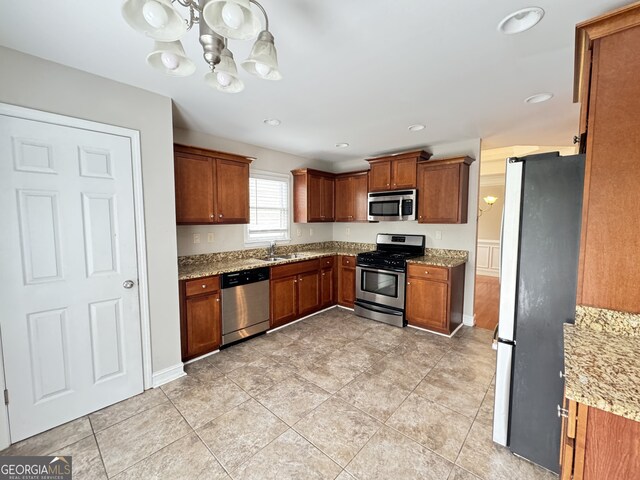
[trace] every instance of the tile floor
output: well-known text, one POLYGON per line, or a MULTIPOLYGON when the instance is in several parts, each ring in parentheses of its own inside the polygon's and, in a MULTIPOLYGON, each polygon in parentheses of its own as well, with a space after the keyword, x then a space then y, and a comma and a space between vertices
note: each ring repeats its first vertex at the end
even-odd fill
POLYGON ((409 328, 401 329, 362 319, 338 307, 268 335, 258 337, 187 366, 187 376, 14 445, 1 454, 20 455, 73 454, 74 480, 124 479, 339 479, 510 480, 553 479, 557 476, 516 457, 491 441, 491 432, 495 354, 490 347, 490 331, 465 327, 453 340, 409 328))

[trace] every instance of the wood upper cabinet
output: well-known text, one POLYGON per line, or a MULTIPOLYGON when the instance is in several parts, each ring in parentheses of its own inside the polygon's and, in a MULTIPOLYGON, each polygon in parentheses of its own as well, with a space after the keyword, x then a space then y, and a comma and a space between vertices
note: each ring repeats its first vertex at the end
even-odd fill
POLYGON ((418 163, 417 169, 418 201, 418 223, 447 224, 456 224, 467 223, 468 215, 469 166, 474 160, 468 157, 459 157, 448 159, 427 161, 418 163))
POLYGON ((221 310, 219 284, 219 277, 215 276, 196 280, 180 281, 181 344, 183 361, 214 351, 221 346, 221 310))
POLYGON ((421 151, 408 152, 385 157, 381 157, 367 160, 370 164, 369 181, 369 191, 379 191, 405 189, 411 189, 416 188, 416 167, 418 161, 425 161, 432 157, 430 153, 420 150, 421 151))
POLYGON ((636 480, 640 471, 640 423, 611 413, 570 400, 564 399, 565 416, 563 420, 560 456, 561 471, 559 480, 602 480, 606 479, 625 480, 636 480))
POLYGON ((640 203, 640 180, 637 157, 640 148, 640 58, 640 3, 635 3, 578 25, 576 29, 576 66, 574 100, 582 102, 581 133, 586 133, 586 158, 578 284, 578 304, 635 313, 640 312, 640 217, 637 210, 640 203))
POLYGON ((406 300, 406 317, 409 324, 415 326, 449 335, 462 323, 464 296, 465 264, 450 268, 423 265, 419 264, 409 264, 407 271, 406 300))
POLYGON ((252 160, 241 156, 174 144, 174 163, 176 206, 176 218, 178 224, 232 224, 249 222, 249 165, 252 160))
POLYGON ((333 222, 335 217, 334 211, 335 203, 335 175, 331 173, 310 169, 298 169, 291 172, 294 179, 294 222, 299 223, 322 222, 333 222))
POLYGON ((367 222, 368 196, 368 171, 363 172, 354 172, 347 174, 337 175, 335 181, 335 222, 367 222))
POLYGON ((355 290, 356 272, 355 268, 356 258, 355 256, 339 256, 338 287, 338 304, 346 307, 353 308, 355 300, 355 290))
POLYGON ((177 223, 189 223, 193 224, 214 222, 214 191, 213 170, 210 158, 176 151, 174 159, 174 167, 177 223))
POLYGON ((217 180, 216 197, 216 207, 217 223, 249 223, 249 164, 247 163, 221 159, 216 159, 216 168, 215 172, 217 180))

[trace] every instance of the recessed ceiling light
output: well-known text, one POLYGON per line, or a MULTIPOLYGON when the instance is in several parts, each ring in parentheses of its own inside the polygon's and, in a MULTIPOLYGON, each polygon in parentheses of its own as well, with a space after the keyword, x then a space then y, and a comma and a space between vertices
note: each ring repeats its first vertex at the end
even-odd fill
POLYGON ((278 126, 282 123, 281 122, 279 119, 273 118, 269 118, 271 119, 265 119, 264 122, 266 125, 273 126, 278 126))
POLYGON ((348 143, 337 143, 334 145, 338 148, 346 148, 350 146, 350 144, 348 143))
POLYGON ((531 96, 525 99, 524 102, 527 103, 532 104, 541 103, 549 100, 553 97, 553 93, 540 93, 531 96))
POLYGON ((412 124, 414 125, 410 125, 408 128, 409 131, 414 132, 420 131, 426 128, 426 126, 422 124, 412 124))
POLYGON ((498 25, 498 30, 505 34, 515 34, 523 32, 535 26, 543 17, 545 13, 543 9, 538 7, 528 7, 512 13, 504 18, 498 25))

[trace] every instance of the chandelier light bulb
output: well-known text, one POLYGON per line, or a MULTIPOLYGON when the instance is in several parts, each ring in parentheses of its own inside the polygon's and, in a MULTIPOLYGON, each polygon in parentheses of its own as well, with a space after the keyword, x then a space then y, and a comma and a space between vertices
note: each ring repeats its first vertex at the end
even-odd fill
POLYGON ((255 69, 258 74, 263 77, 266 77, 271 72, 271 68, 268 66, 264 64, 257 62, 255 65, 255 69))
POLYGON ((245 20, 244 13, 242 9, 238 4, 230 2, 226 2, 222 9, 221 14, 223 22, 230 28, 235 29, 240 28, 243 24, 245 20))
POLYGON ((217 72, 216 77, 217 81, 221 86, 226 87, 230 85, 232 81, 232 77, 228 74, 223 72, 217 72))
POLYGON ((148 24, 154 28, 159 29, 164 28, 167 24, 169 20, 168 16, 165 10, 162 5, 155 0, 148 0, 143 6, 142 10, 143 16, 145 20, 148 24))
POLYGON ((173 71, 177 69, 180 64, 180 60, 179 60, 178 56, 171 52, 163 52, 160 58, 163 65, 168 69, 173 71))

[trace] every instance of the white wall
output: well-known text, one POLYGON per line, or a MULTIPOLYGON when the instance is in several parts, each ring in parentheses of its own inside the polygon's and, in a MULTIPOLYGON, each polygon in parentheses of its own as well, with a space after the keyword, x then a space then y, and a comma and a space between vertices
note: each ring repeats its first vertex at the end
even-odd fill
MULTIPOLYGON (((181 144, 222 151, 256 158, 249 168, 266 171, 287 174, 291 180, 290 200, 289 204, 292 208, 292 178, 290 171, 297 168, 314 168, 327 171, 331 170, 331 164, 322 161, 314 160, 210 135, 176 128, 174 132, 174 141, 181 144)), ((255 244, 244 246, 244 237, 245 225, 200 225, 196 226, 177 226, 178 254, 180 256, 260 247, 255 244), (201 243, 193 244, 193 236, 196 232, 200 234, 201 243), (207 243, 207 235, 210 232, 214 233, 214 243, 207 243)), ((332 224, 313 223, 309 224, 294 224, 292 211, 290 217, 291 244, 331 241, 333 232, 332 224)))
POLYGON ((153 371, 157 372, 181 363, 178 300, 173 172, 171 99, 162 96, 12 50, 0 46, 0 102, 46 111, 139 130, 141 134, 141 143, 147 246, 153 371))
POLYGON ((500 240, 502 219, 502 214, 504 203, 504 183, 500 185, 482 185, 482 175, 479 196, 479 203, 481 208, 485 210, 478 220, 478 239, 487 240, 500 240), (493 196, 497 197, 495 204, 490 208, 482 199, 487 196, 493 196))
MULTIPOLYGON (((469 261, 466 266, 464 311, 465 321, 468 325, 473 319, 475 272, 477 220, 475 213, 478 207, 479 169, 480 159, 480 139, 471 140, 434 146, 427 149, 432 152, 434 159, 466 155, 477 160, 470 165, 468 223, 460 225, 426 225, 415 222, 344 223, 335 223, 333 229, 333 239, 339 241, 346 241, 375 243, 375 237, 377 233, 401 233, 426 235, 427 248, 439 248, 467 250, 469 254, 469 261), (441 233, 441 239, 436 239, 436 231, 441 233)), ((364 169, 369 168, 367 162, 363 160, 335 166, 342 171, 364 169)))

